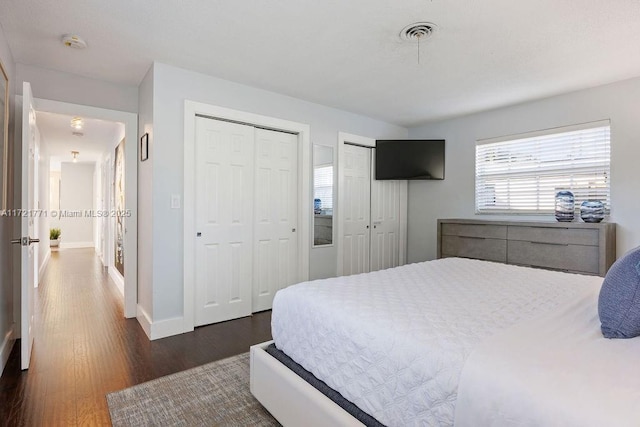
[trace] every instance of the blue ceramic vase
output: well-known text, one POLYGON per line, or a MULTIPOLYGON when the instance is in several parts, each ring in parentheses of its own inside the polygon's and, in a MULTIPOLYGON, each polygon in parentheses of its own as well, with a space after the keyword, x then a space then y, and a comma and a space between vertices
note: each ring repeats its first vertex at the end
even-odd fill
POLYGON ((580 214, 583 221, 589 223, 594 223, 601 222, 604 218, 605 213, 604 208, 603 202, 596 200, 587 200, 582 203, 580 209, 580 214))
POLYGON ((573 221, 574 217, 575 203, 575 199, 573 193, 569 191, 560 191, 556 193, 555 200, 555 217, 557 221, 564 222, 569 222, 573 221))

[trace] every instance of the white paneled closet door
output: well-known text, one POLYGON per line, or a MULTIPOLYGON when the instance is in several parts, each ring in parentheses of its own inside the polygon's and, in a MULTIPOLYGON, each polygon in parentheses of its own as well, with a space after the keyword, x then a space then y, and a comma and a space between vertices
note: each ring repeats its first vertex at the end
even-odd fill
POLYGON ((256 129, 256 162, 255 191, 253 298, 252 306, 254 312, 270 309, 276 292, 285 287, 297 282, 298 224, 298 140, 296 135, 264 129, 256 129))
POLYGON ((255 146, 254 127, 197 117, 196 127, 196 228, 198 235, 196 242, 195 325, 198 326, 250 315, 252 307, 253 224, 254 196, 255 146))
POLYGON ((343 275, 348 275, 369 272, 370 266, 370 222, 371 208, 370 204, 371 190, 371 149, 355 145, 345 144, 344 149, 344 164, 343 168, 344 178, 344 195, 342 199, 344 216, 343 235, 343 275))
POLYGON ((371 180, 371 219, 372 223, 371 232, 371 265, 370 271, 375 271, 398 266, 400 263, 399 248, 400 212, 400 191, 402 182, 394 180, 371 180))

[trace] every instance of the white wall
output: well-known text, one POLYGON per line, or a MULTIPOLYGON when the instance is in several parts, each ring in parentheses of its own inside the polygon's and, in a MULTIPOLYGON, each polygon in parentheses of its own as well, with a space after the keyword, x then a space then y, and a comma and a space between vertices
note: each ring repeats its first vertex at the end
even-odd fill
MULTIPOLYGON (((38 244, 38 268, 41 273, 45 264, 48 260, 50 254, 49 241, 50 217, 49 219, 50 210, 49 206, 50 202, 50 158, 46 150, 46 142, 41 134, 38 151, 39 155, 37 169, 38 167, 38 203, 35 208, 46 214, 36 218, 36 222, 38 233, 37 237, 41 240, 38 244)), ((42 276, 38 276, 38 279, 41 280, 42 276)))
POLYGON ((16 93, 22 94, 22 81, 30 82, 32 89, 35 98, 46 99, 110 109, 129 112, 137 112, 138 100, 138 94, 137 87, 117 84, 88 78, 63 72, 22 64, 16 64, 16 72, 19 86, 16 93))
MULTIPOLYGON (((308 124, 311 130, 311 142, 336 147, 339 131, 375 138, 401 138, 407 135, 407 129, 366 117, 212 77, 155 62, 153 72, 153 148, 150 154, 153 171, 153 190, 152 194, 153 228, 152 234, 153 254, 153 321, 178 317, 182 317, 183 285, 182 246, 183 242, 183 210, 170 208, 170 194, 183 194, 183 134, 184 130, 183 115, 185 99, 278 118, 308 124)), ((311 249, 311 278, 336 275, 336 256, 335 247, 311 249)), ((151 211, 140 207, 140 218, 147 218, 151 211)))
MULTIPOLYGON (((408 261, 413 262, 436 258, 436 219, 441 218, 509 218, 474 214, 475 154, 475 140, 527 132, 605 119, 611 119, 611 216, 609 221, 617 223, 617 252, 618 256, 640 244, 640 169, 637 164, 640 159, 640 78, 630 80, 510 107, 426 125, 410 129, 409 136, 413 138, 446 138, 445 181, 409 181, 408 235, 408 261)), ((553 220, 552 216, 527 218, 553 220)))
POLYGON ((139 211, 138 230, 138 306, 151 318, 153 314, 153 231, 153 185, 154 139, 153 118, 154 112, 153 107, 154 99, 153 95, 154 85, 154 67, 152 66, 145 76, 139 88, 138 123, 138 136, 149 133, 149 156, 146 161, 138 163, 138 207, 139 211))
MULTIPOLYGON (((103 165, 101 161, 96 162, 93 174, 93 202, 92 209, 95 211, 102 210, 102 177, 103 165)), ((96 254, 102 259, 103 255, 103 249, 100 244, 102 231, 101 226, 102 225, 101 218, 95 218, 92 225, 93 229, 92 231, 96 254)))
POLYGON ((60 208, 61 215, 59 219, 62 233, 61 247, 93 247, 93 216, 83 214, 93 208, 93 180, 95 163, 82 163, 62 162, 61 167, 60 208), (81 212, 81 216, 64 216, 64 213, 81 212))

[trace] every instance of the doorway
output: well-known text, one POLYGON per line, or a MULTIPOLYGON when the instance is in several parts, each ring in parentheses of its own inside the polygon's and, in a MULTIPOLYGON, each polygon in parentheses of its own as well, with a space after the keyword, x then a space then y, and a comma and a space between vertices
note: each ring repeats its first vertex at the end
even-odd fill
MULTIPOLYGON (((122 241, 124 263, 127 267, 121 281, 114 280, 120 287, 124 302, 124 315, 128 318, 136 317, 137 307, 137 149, 137 117, 136 113, 131 113, 57 101, 34 98, 34 105, 37 115, 57 114, 72 117, 79 117, 97 122, 120 123, 122 139, 131 143, 123 145, 121 154, 126 175, 127 188, 124 194, 125 215, 121 217, 123 224, 122 229, 124 233, 122 241)), ((93 182, 100 182, 103 189, 103 200, 93 200, 93 211, 99 211, 104 206, 104 191, 107 184, 103 178, 109 176, 108 168, 112 168, 116 150, 107 156, 101 168, 96 168, 91 176, 93 182), (97 171, 100 177, 94 177, 97 171)), ((84 241, 76 239, 76 247, 86 246, 89 241, 93 243, 96 237, 103 233, 91 226, 88 239, 84 241)), ((43 246, 49 243, 49 226, 42 221, 39 232, 43 246)), ((105 256, 107 251, 115 250, 110 247, 110 239, 102 238, 98 247, 98 252, 105 256)), ((83 149, 74 150, 70 149, 68 155, 69 164, 73 164, 72 151, 79 151, 77 162, 82 163, 83 149)), ((101 221, 95 221, 102 227, 102 222, 111 220, 115 221, 116 212, 108 212, 101 221)), ((39 187, 40 198, 51 189, 39 187)), ((84 150, 85 161, 93 158, 88 150, 84 150)), ((43 177, 42 167, 37 173, 35 169, 31 172, 33 180, 36 173, 43 177)), ((98 216, 98 212, 93 212, 85 214, 98 216)), ((40 261, 46 256, 43 251, 40 261)), ((75 136, 70 133, 71 138, 80 138, 75 136)), ((72 243, 66 247, 75 247, 72 243)), ((15 312, 20 312, 19 306, 15 312)), ((113 139, 119 137, 114 134, 113 139)), ((40 207, 44 202, 40 200, 40 207)), ((64 235, 62 240, 64 248, 64 235)), ((60 158, 60 164, 64 163, 60 158)))

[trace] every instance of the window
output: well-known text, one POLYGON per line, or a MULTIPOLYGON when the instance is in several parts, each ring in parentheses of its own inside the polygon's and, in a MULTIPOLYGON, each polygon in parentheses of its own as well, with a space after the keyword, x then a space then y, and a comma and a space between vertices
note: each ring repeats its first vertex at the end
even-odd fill
POLYGON ((599 122, 509 137, 478 141, 476 145, 476 213, 531 214, 545 214, 554 212, 555 204, 555 194, 562 189, 574 192, 577 207, 585 200, 601 200, 605 205, 605 210, 609 213, 610 205, 610 125, 608 120, 599 122))
POLYGON ((331 214, 333 207, 333 168, 332 164, 327 166, 320 166, 314 167, 314 199, 321 199, 321 208, 324 213, 331 214))

